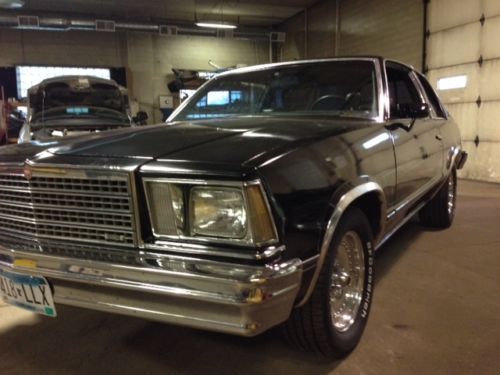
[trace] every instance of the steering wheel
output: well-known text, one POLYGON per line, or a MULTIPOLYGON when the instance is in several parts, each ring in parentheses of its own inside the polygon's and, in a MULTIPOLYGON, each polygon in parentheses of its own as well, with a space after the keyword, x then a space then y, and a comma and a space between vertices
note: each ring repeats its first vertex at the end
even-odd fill
POLYGON ((311 105, 311 110, 337 109, 338 106, 344 104, 345 102, 345 97, 341 95, 335 94, 328 94, 320 97, 315 100, 311 105), (323 109, 322 106, 326 106, 323 109), (334 104, 336 105, 331 105, 334 104))

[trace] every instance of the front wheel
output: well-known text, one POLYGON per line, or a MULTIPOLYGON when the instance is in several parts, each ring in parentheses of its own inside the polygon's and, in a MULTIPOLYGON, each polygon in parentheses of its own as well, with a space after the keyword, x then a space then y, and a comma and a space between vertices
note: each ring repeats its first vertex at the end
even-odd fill
POLYGON ((303 349, 316 352, 329 357, 341 357, 346 355, 354 349, 360 339, 366 324, 372 300, 374 276, 373 267, 373 253, 371 228, 365 215, 359 209, 355 208, 349 210, 342 218, 333 236, 327 256, 313 293, 308 301, 302 306, 294 310, 284 327, 285 334, 289 340, 303 349))

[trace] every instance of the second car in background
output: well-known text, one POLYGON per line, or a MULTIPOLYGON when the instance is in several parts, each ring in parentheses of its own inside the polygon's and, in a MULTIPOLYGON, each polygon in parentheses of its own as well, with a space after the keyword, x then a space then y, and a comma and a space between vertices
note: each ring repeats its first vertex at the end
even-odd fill
POLYGON ((136 123, 144 123, 147 118, 147 114, 140 111, 134 119, 131 115, 128 94, 126 88, 118 85, 115 81, 88 76, 64 76, 45 80, 28 90, 28 118, 20 132, 18 142, 22 143, 33 140, 44 140, 52 138, 96 132, 132 126, 136 123))

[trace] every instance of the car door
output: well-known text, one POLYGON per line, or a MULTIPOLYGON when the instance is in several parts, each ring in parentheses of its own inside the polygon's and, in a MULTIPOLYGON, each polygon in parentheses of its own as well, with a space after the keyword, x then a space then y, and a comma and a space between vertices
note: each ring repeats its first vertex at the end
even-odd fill
POLYGON ((452 140, 457 138, 453 136, 457 133, 450 124, 446 110, 433 88, 424 76, 420 73, 416 73, 416 76, 421 87, 422 91, 425 95, 426 101, 429 105, 432 119, 439 134, 443 138, 442 145, 442 159, 443 177, 447 170, 444 164, 449 160, 455 149, 455 144, 452 140))
POLYGON ((403 65, 392 62, 386 62, 386 67, 389 101, 389 121, 394 124, 400 123, 405 126, 390 126, 394 144, 397 174, 395 201, 394 209, 398 209, 406 206, 410 207, 412 202, 417 199, 435 184, 442 176, 442 142, 438 127, 430 111, 425 117, 413 118, 410 108, 419 108, 428 107, 415 74, 412 70, 403 65))

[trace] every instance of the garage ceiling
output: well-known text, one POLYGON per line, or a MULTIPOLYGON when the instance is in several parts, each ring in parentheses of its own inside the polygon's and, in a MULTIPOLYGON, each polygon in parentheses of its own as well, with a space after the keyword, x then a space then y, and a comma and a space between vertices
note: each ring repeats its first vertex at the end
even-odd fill
POLYGON ((140 20, 167 20, 172 22, 189 23, 199 20, 212 20, 236 22, 241 25, 250 26, 270 26, 278 24, 315 3, 318 0, 260 0, 242 1, 238 0, 228 1, 200 0, 149 0, 141 1, 123 0, 119 1, 113 0, 26 0, 25 5, 20 11, 24 13, 55 13, 74 14, 115 18, 122 18, 140 20))

